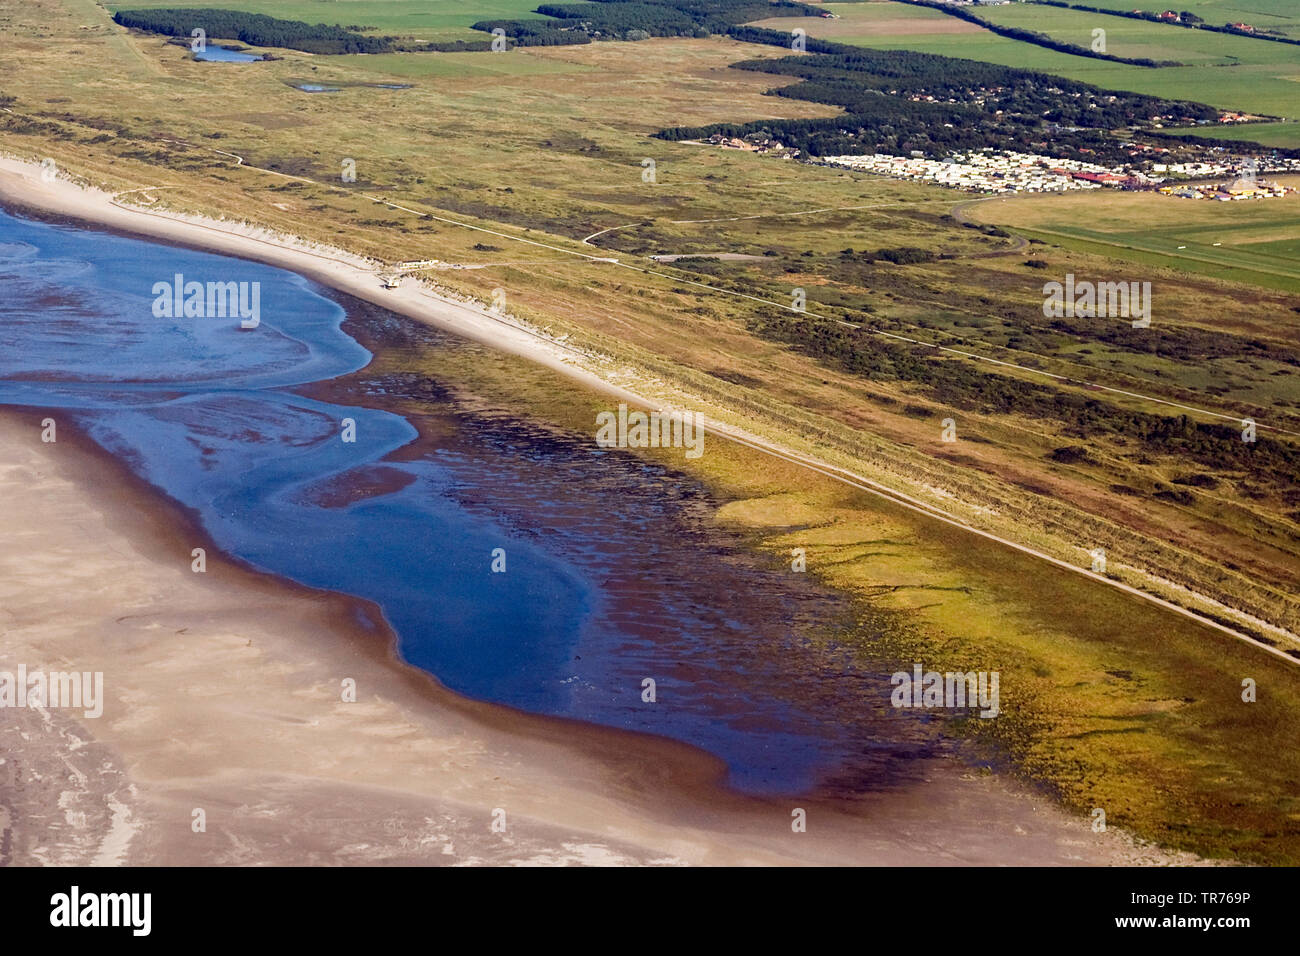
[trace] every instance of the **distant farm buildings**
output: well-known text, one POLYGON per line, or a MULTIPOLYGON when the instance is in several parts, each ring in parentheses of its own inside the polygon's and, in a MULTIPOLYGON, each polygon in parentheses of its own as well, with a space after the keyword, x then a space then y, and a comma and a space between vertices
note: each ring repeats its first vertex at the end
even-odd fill
POLYGON ((728 137, 715 133, 710 136, 706 143, 710 145, 726 149, 732 149, 767 154, 775 154, 787 158, 793 158, 799 156, 799 150, 785 147, 781 142, 763 134, 750 134, 747 138, 728 137))

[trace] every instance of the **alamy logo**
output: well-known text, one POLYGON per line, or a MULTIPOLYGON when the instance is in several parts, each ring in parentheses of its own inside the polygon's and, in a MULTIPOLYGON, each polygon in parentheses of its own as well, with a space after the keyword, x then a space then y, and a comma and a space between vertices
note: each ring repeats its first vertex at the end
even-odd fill
POLYGON ((927 708, 970 709, 978 707, 980 718, 994 718, 1000 713, 999 672, 924 672, 922 664, 914 664, 913 673, 897 672, 892 675, 891 684, 895 686, 891 694, 891 704, 896 708, 927 708))
POLYGON ((29 672, 24 664, 19 666, 17 673, 0 670, 0 708, 81 708, 85 718, 99 718, 103 711, 103 672, 29 672))
POLYGON ((1051 280, 1043 286, 1044 301, 1043 315, 1050 318, 1132 317, 1134 328, 1145 328, 1150 326, 1151 282, 1094 282, 1086 280, 1077 282, 1072 274, 1067 274, 1065 284, 1051 280))
POLYGON ((700 458, 703 449, 704 429, 700 414, 694 412, 654 411, 647 413, 640 411, 629 411, 626 404, 619 404, 618 412, 604 411, 596 415, 596 444, 603 448, 685 448, 685 458, 690 459, 700 458))
POLYGON ((56 893, 50 899, 51 906, 50 925, 54 927, 129 927, 137 937, 149 936, 151 930, 151 893, 81 893, 78 886, 73 885, 68 893, 56 893))
POLYGON ((161 281, 154 284, 151 291, 155 298, 152 309, 155 318, 241 318, 240 328, 254 330, 260 323, 260 281, 207 282, 185 281, 182 274, 175 274, 172 282, 161 281))

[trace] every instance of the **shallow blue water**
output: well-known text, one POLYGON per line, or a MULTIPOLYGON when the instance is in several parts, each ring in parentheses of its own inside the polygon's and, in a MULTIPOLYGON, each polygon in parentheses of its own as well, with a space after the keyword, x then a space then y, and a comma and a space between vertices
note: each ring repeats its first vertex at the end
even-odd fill
POLYGON ((340 328, 345 310, 301 277, 262 265, 99 233, 23 220, 0 213, 0 402, 57 410, 177 501, 194 509, 220 548, 295 581, 376 601, 398 634, 402 655, 460 693, 525 709, 670 736, 705 748, 727 761, 733 785, 755 792, 796 792, 872 764, 889 746, 872 731, 888 681, 856 672, 844 655, 809 641, 808 632, 834 608, 814 594, 791 594, 787 584, 707 528, 714 507, 701 490, 659 466, 594 446, 593 436, 562 433, 493 410, 474 412, 434 402, 421 430, 441 436, 426 453, 388 458, 417 437, 412 423, 383 409, 330 404, 296 393, 293 388, 362 370, 371 355, 340 328), (188 281, 261 283, 261 324, 241 330, 238 318, 155 318, 152 288, 179 273, 188 281), (641 701, 643 677, 658 681, 658 703, 641 701), (506 550, 506 573, 490 571, 495 548, 506 550), (342 440, 344 419, 355 421, 356 442, 342 440))
POLYGON ((259 61, 263 58, 259 55, 253 55, 224 47, 216 44, 207 43, 203 52, 196 52, 194 56, 196 60, 212 62, 237 62, 241 63, 259 61))

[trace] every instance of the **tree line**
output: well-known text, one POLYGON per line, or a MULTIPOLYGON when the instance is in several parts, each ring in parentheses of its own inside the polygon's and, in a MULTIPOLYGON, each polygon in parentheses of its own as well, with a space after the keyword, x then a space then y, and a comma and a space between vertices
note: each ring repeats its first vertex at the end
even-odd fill
POLYGON ((1063 0, 1029 0, 1035 3, 1069 9, 1120 17, 1144 20, 1169 25, 1227 34, 1296 45, 1300 45, 1300 39, 1294 39, 1275 33, 1263 32, 1257 29, 1250 31, 1241 30, 1230 23, 1217 26, 1206 23, 1202 18, 1189 11, 1180 11, 1178 21, 1162 19, 1157 12, 1150 11, 1109 9, 1067 2, 1063 0))
POLYGON ((1149 58, 1131 58, 1099 52, 1090 48, 1062 41, 1043 33, 999 24, 985 19, 965 8, 934 0, 900 0, 913 5, 928 7, 977 25, 997 35, 1072 55, 1099 59, 1147 68, 1186 66, 1178 61, 1156 61, 1149 58))
POLYGON ((207 37, 235 39, 248 45, 292 49, 319 54, 374 53, 388 52, 394 49, 394 37, 368 37, 337 25, 314 24, 233 10, 197 8, 158 8, 119 11, 112 17, 118 25, 168 36, 190 38, 194 29, 202 29, 207 37))
POLYGON ((649 36, 670 37, 703 37, 727 32, 730 27, 752 20, 784 16, 818 16, 823 12, 819 8, 791 0, 626 0, 596 0, 582 3, 545 3, 536 8, 536 12, 552 19, 500 19, 478 21, 471 28, 488 32, 499 29, 522 45, 537 45, 536 38, 557 32, 572 38, 566 42, 588 42, 592 40, 639 40, 649 36))
MULTIPOLYGON (((1148 95, 1106 90, 1065 78, 983 62, 901 50, 877 50, 807 38, 808 54, 739 62, 734 68, 798 78, 800 82, 768 91, 773 95, 839 106, 845 113, 835 117, 798 120, 769 119, 748 123, 665 129, 655 135, 666 140, 701 139, 717 133, 724 136, 770 138, 811 157, 876 152, 904 155, 914 152, 933 158, 990 147, 1105 163, 1127 161, 1128 146, 1108 131, 1128 126, 1149 126, 1156 116, 1168 125, 1216 119, 1218 110, 1204 104, 1165 100, 1148 95)), ((742 41, 789 46, 790 35, 749 26, 733 27, 728 34, 742 41)))

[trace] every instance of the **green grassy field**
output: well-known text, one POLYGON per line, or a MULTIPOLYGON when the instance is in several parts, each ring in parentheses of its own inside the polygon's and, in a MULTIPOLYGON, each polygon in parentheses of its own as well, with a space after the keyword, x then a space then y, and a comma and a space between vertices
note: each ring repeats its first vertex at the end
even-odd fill
POLYGON ((1300 72, 1300 47, 1185 28, 1177 26, 1028 3, 983 8, 978 12, 981 17, 996 24, 1044 33, 1054 38, 1088 48, 1092 41, 1092 29, 1105 29, 1106 53, 1127 58, 1147 58, 1159 61, 1173 60, 1192 65, 1232 65, 1239 64, 1282 65, 1300 72))
MULTIPOLYGON (((1085 46, 1090 43, 1092 26, 1106 28, 1111 52, 1134 56, 1156 56, 1196 64, 1187 67, 1145 68, 1064 54, 1028 43, 1001 37, 935 11, 892 2, 826 4, 841 20, 802 19, 789 21, 784 28, 804 27, 810 36, 884 49, 909 49, 1045 71, 1110 89, 1127 90, 1176 99, 1190 99, 1228 110, 1239 110, 1295 119, 1300 117, 1300 47, 1220 35, 1028 4, 980 8, 980 15, 1030 29, 1038 29, 1085 46), (946 28, 934 18, 961 25, 946 28)), ((1296 135, 1285 127, 1259 127, 1252 132, 1266 145, 1292 145, 1296 135)))
MULTIPOLYGON (((787 31, 800 24, 813 36, 887 49, 912 49, 1053 72, 1099 86, 1202 101, 1218 107, 1292 118, 1299 118, 1300 47, 1265 42, 1029 4, 981 8, 981 15, 997 22, 1037 30, 1087 46, 1093 26, 1105 27, 1110 51, 1121 56, 1176 60, 1190 65, 1183 68, 1146 69, 1067 55, 997 36, 933 10, 889 2, 825 4, 840 20, 771 20, 764 24, 787 31)), ((372 27, 373 31, 433 39, 484 39, 468 26, 479 19, 529 16, 537 4, 532 0, 484 0, 468 6, 447 0, 358 0, 348 3, 314 0, 221 0, 220 6, 300 20, 372 27)), ((467 68, 392 59, 384 67, 396 76, 441 76, 467 68)), ((1300 134, 1288 127, 1259 126, 1251 131, 1265 145, 1294 146, 1300 134)), ((107 5, 108 10, 174 6, 179 0, 137 0, 107 5)), ((1229 135, 1239 138, 1249 135, 1237 129, 1229 135)))
POLYGON ((469 29, 472 23, 484 19, 531 17, 538 0, 475 0, 471 4, 458 0, 321 0, 213 0, 207 3, 196 0, 130 0, 126 2, 104 4, 110 13, 120 10, 189 6, 194 7, 210 7, 259 13, 284 19, 331 25, 368 27, 367 32, 395 35, 409 35, 427 39, 483 39, 485 35, 469 29))
POLYGON ((1088 249, 1138 263, 1180 268, 1218 278, 1249 282, 1300 294, 1300 243, 1296 242, 1294 225, 1300 215, 1300 197, 1293 196, 1278 200, 1236 204, 1229 209, 1223 204, 1154 195, 1095 194, 1085 198, 1063 197, 1046 203, 1030 199, 981 204, 970 213, 977 220, 1011 226, 1026 233, 1063 242, 1075 249, 1088 249))
MULTIPOLYGON (((1292 0, 1180 0, 1172 9, 1190 12, 1200 17, 1208 24, 1218 26, 1231 22, 1244 22, 1259 28, 1275 30, 1292 37, 1300 36, 1300 11, 1292 0)), ((1077 0, 1091 6, 1129 11, 1135 8, 1132 0, 1077 0)))
POLYGON ((1300 121, 1250 124, 1233 126, 1219 125, 1187 130, 1175 130, 1169 131, 1176 135, 1239 141, 1258 142, 1279 148, 1300 148, 1300 121))

